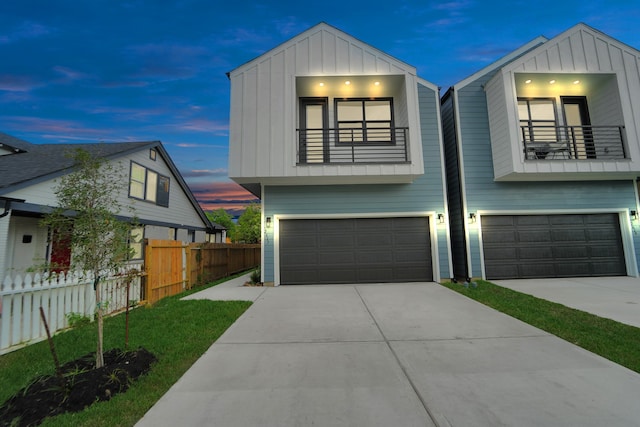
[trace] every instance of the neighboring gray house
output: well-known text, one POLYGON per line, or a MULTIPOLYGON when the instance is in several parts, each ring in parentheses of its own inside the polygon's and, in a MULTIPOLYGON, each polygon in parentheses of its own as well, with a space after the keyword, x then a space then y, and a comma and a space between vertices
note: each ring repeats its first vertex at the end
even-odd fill
MULTIPOLYGON (((32 144, 0 132, 0 280, 7 274, 20 273, 33 266, 54 260, 59 264, 68 265, 71 255, 68 248, 56 247, 48 242, 48 231, 38 225, 44 211, 57 205, 54 189, 56 179, 71 171, 73 161, 68 155, 72 149, 81 148, 112 162, 119 162, 126 173, 127 184, 119 199, 123 206, 133 206, 140 227, 136 232, 139 237, 155 239, 167 239, 191 242, 224 241, 225 229, 209 221, 167 153, 159 141, 91 144, 32 144)), ((125 219, 130 213, 120 213, 125 219)))
POLYGON ((416 76, 415 68, 325 23, 321 23, 230 72, 231 100, 229 176, 262 200, 262 272, 264 281, 282 284, 364 283, 370 282, 437 281, 451 277, 438 87, 416 76))
POLYGON ((627 275, 638 276, 639 219, 638 180, 640 168, 640 52, 584 24, 579 24, 552 39, 538 38, 453 86, 442 98, 441 103, 446 157, 454 272, 457 277, 480 277, 489 279, 627 275))

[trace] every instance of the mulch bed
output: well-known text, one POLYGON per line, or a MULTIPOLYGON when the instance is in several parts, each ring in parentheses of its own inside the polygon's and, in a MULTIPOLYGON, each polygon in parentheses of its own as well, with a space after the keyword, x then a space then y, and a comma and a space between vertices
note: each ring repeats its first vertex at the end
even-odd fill
POLYGON ((124 352, 119 349, 114 349, 104 352, 105 366, 95 370, 95 353, 90 353, 78 359, 67 363, 61 367, 65 380, 64 386, 56 375, 39 377, 4 403, 0 408, 0 426, 37 426, 46 418, 66 412, 76 412, 81 411, 95 402, 108 400, 116 394, 126 391, 135 380, 150 370, 152 364, 158 359, 143 347, 133 351, 124 352))

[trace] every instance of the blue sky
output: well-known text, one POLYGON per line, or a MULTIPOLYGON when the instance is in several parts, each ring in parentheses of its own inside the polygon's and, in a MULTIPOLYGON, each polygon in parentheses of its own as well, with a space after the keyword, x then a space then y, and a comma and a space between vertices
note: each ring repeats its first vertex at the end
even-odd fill
POLYGON ((33 143, 54 143, 161 140, 206 211, 220 206, 237 211, 253 197, 227 179, 229 100, 229 83, 226 73, 323 20, 417 68, 419 76, 440 86, 444 89, 540 35, 552 37, 581 21, 635 48, 640 48, 640 4, 636 1, 575 1, 571 0, 505 1, 456 0, 450 1, 326 1, 322 2, 185 0, 181 1, 145 0, 3 0, 0 5, 0 130, 33 143))

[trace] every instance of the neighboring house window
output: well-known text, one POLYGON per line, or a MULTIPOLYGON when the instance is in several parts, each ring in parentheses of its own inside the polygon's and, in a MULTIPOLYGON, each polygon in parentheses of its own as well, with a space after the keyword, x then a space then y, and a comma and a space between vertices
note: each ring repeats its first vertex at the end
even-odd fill
POLYGON ((392 127, 393 129, 393 111, 391 98, 379 98, 377 99, 352 99, 336 100, 336 120, 338 131, 338 141, 342 143, 386 143, 393 142, 392 127))
POLYGON ((547 98, 518 98, 518 112, 524 141, 555 141, 557 138, 556 132, 557 124, 556 117, 555 100, 547 98))
POLYGON ((169 204, 169 191, 170 181, 169 177, 161 175, 154 171, 131 161, 130 186, 129 193, 130 197, 148 201, 167 208, 169 204))
POLYGON ((132 259, 136 260, 143 258, 144 236, 144 227, 134 227, 130 232, 129 246, 132 252, 132 259))

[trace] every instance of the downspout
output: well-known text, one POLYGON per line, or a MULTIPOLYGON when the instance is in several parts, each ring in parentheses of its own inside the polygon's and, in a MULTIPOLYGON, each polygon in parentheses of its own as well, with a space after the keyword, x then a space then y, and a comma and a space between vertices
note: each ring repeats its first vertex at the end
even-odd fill
POLYGON ((17 199, 13 198, 5 197, 0 196, 0 200, 4 201, 4 209, 3 213, 0 214, 0 218, 2 218, 8 215, 9 214, 11 210, 11 206, 12 202, 17 202, 21 203, 25 201, 26 200, 21 199, 17 199))

